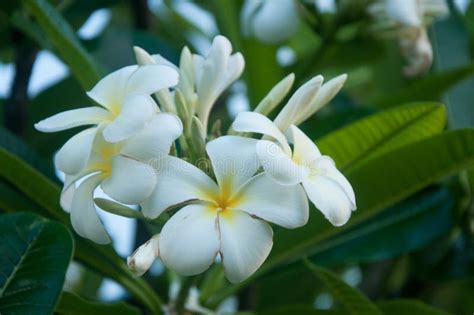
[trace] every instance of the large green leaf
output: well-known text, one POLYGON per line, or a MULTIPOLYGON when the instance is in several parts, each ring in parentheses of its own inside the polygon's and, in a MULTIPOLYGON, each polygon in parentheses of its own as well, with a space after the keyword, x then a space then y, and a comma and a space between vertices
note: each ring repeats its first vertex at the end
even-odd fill
POLYGON ((60 300, 55 310, 55 314, 64 315, 79 315, 90 314, 113 315, 119 314, 122 315, 139 315, 141 312, 136 308, 123 302, 109 303, 101 303, 88 301, 80 297, 75 294, 68 292, 63 292, 61 296, 60 300))
MULTIPOLYGON (((115 280, 125 287, 129 292, 155 313, 161 313, 161 299, 155 293, 151 287, 141 278, 136 278, 126 265, 122 258, 117 255, 111 246, 103 246, 95 244, 81 237, 74 233, 76 243, 75 258, 88 267, 115 280)), ((49 216, 62 222, 72 229, 68 216, 59 206, 59 202, 60 188, 55 184, 28 164, 14 155, 0 147, 0 163, 3 167, 0 170, 0 177, 2 178, 46 211, 49 216)))
POLYGON ((403 299, 399 299, 401 300, 383 301, 376 304, 382 311, 386 315, 397 315, 401 314, 408 315, 449 315, 449 313, 431 307, 419 301, 415 300, 403 299))
POLYGON ((358 206, 358 210, 354 212, 351 219, 345 226, 336 228, 329 224, 320 213, 313 211, 307 225, 301 228, 293 230, 278 229, 275 234, 273 250, 266 262, 253 276, 243 283, 231 286, 225 290, 219 291, 210 304, 214 304, 231 294, 262 274, 281 264, 295 261, 317 252, 323 242, 347 230, 354 225, 362 223, 380 213, 383 209, 400 201, 437 180, 460 171, 474 164, 474 129, 449 131, 399 148, 362 163, 358 166, 347 170, 346 175, 354 187, 358 206))
POLYGON ((63 286, 67 269, 72 256, 73 246, 72 238, 68 230, 62 225, 56 222, 44 219, 30 213, 15 213, 0 216, 0 271, 0 314, 51 314, 55 307, 63 286))
POLYGON ((454 204, 453 195, 445 188, 433 188, 396 205, 363 223, 352 228, 322 243, 315 254, 311 256, 311 260, 318 264, 329 265, 351 262, 367 262, 388 259, 421 248, 446 233, 452 227, 453 221, 451 210, 454 204))
POLYGON ((25 7, 36 19, 38 23, 48 37, 59 54, 69 66, 72 72, 85 90, 89 89, 99 80, 100 76, 98 69, 90 55, 82 46, 73 30, 67 22, 55 8, 46 0, 24 0, 23 3, 25 7))
MULTIPOLYGON (((445 188, 431 188, 402 202, 374 217, 320 244, 314 254, 308 258, 312 261, 322 266, 339 265, 346 263, 357 263, 383 260, 416 250, 430 243, 447 232, 453 222, 451 211, 453 204, 453 195, 445 188)), ((311 304, 318 289, 303 263, 299 262, 290 266, 286 265, 263 277, 259 281, 259 308, 291 304, 311 304)))
POLYGON ((350 286, 343 281, 334 273, 326 269, 317 266, 308 262, 305 263, 315 277, 321 281, 328 288, 330 293, 343 305, 346 311, 346 314, 359 315, 371 315, 382 314, 380 311, 372 302, 356 289, 350 286))
POLYGON ((445 126, 446 118, 445 108, 442 105, 433 103, 415 103, 401 106, 369 116, 327 135, 316 142, 321 151, 334 159, 338 167, 344 169, 358 165, 362 161, 379 156, 384 153, 402 146, 409 143, 417 141, 441 132, 445 126))
POLYGON ((419 80, 414 81, 406 87, 389 94, 385 94, 378 97, 373 100, 373 103, 382 106, 392 106, 403 103, 422 100, 425 101, 439 101, 442 95, 452 87, 463 80, 474 74, 474 64, 470 64, 440 73, 429 75, 419 80))

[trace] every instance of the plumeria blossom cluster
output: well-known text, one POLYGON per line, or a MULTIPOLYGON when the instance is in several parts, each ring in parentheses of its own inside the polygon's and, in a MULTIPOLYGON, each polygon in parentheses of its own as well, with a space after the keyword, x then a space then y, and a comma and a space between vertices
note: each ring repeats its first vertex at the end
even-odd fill
POLYGON ((448 6, 446 0, 412 0, 408 1, 390 0, 382 0, 376 2, 369 7, 370 12, 378 22, 376 26, 385 36, 398 39, 402 55, 407 59, 407 64, 403 70, 405 75, 410 76, 414 76, 425 73, 430 68, 433 61, 433 50, 427 32, 427 28, 435 19, 447 16, 449 12, 448 6))
POLYGON ((346 76, 342 75, 324 83, 323 76, 316 76, 296 90, 273 121, 267 117, 284 99, 293 85, 294 75, 290 74, 272 88, 253 111, 240 113, 232 124, 228 135, 219 136, 209 135, 208 123, 211 110, 224 90, 238 78, 244 69, 244 59, 240 53, 233 53, 231 43, 224 36, 216 36, 206 57, 194 54, 187 48, 183 49, 178 67, 159 55, 151 55, 142 49, 134 47, 138 65, 122 68, 103 78, 88 94, 99 106, 76 109, 57 114, 36 124, 37 129, 46 132, 54 132, 80 126, 88 126, 65 143, 56 155, 55 164, 66 175, 60 203, 70 214, 72 225, 79 235, 101 244, 109 243, 110 239, 97 214, 93 191, 99 186, 113 201, 121 204, 123 210, 103 209, 123 216, 136 217, 137 210, 143 219, 158 224, 157 218, 167 218, 159 233, 137 249, 128 259, 128 266, 139 275, 147 271, 158 256, 167 267, 182 275, 193 275, 205 272, 219 257, 229 282, 241 282, 255 272, 269 255, 273 242, 272 223, 291 230, 306 225, 309 215, 309 199, 335 227, 347 222, 356 206, 354 192, 349 182, 337 169, 332 159, 321 154, 314 142, 297 127, 332 99, 345 83, 346 76), (138 205, 139 210, 128 208, 124 205, 138 205))

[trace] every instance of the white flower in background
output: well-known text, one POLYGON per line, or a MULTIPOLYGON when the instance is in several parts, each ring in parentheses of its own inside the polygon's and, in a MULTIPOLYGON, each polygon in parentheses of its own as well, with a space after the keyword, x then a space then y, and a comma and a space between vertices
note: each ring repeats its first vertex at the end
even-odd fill
MULTIPOLYGON (((128 66, 120 69, 108 75, 98 82, 91 91, 86 94, 101 106, 88 107, 65 111, 43 120, 35 124, 36 129, 45 132, 54 132, 68 129, 79 126, 90 125, 103 125, 104 138, 109 142, 117 142, 127 139, 142 128, 144 124, 152 120, 157 110, 157 106, 150 96, 153 92, 176 85, 178 81, 178 72, 169 66, 155 65, 147 66, 128 66)), ((68 141, 64 145, 59 151, 57 157, 57 167, 66 174, 75 174, 83 168, 88 159, 97 129, 97 127, 79 132, 68 141)))
MULTIPOLYGON (((242 75, 245 64, 243 56, 239 53, 232 53, 232 45, 226 37, 218 35, 214 39, 208 54, 204 57, 196 54, 192 54, 187 47, 184 48, 181 55, 179 68, 176 68, 180 74, 179 82, 176 88, 180 90, 187 103, 188 109, 195 113, 202 123, 204 132, 206 132, 209 117, 211 110, 218 98, 223 92, 227 88, 242 75)), ((141 48, 135 48, 138 64, 158 64, 170 66, 171 63, 159 55, 150 55, 141 48)), ((163 91, 159 97, 160 103, 171 111, 176 112, 176 104, 167 105, 174 100, 170 94, 165 96, 168 92, 163 91)))
POLYGON ((254 36, 260 41, 268 43, 279 43, 289 38, 298 30, 300 19, 298 12, 297 3, 295 0, 246 0, 241 12, 241 19, 242 33, 246 36, 254 36))
POLYGON ((182 125, 179 119, 174 115, 166 113, 157 113, 144 127, 133 136, 123 141, 112 143, 105 141, 102 131, 102 126, 97 132, 92 128, 87 130, 94 131, 95 135, 89 158, 84 168, 75 175, 67 175, 61 196, 61 206, 70 213, 72 226, 79 235, 92 240, 100 244, 107 244, 110 240, 97 215, 93 197, 95 189, 100 186, 106 194, 115 200, 125 204, 137 204, 150 196, 156 185, 156 162, 168 154, 173 141, 182 134, 182 125), (75 183, 82 180, 77 187, 75 183))
POLYGON ((271 227, 266 221, 288 228, 295 228, 306 224, 308 217, 308 205, 306 197, 300 185, 286 186, 280 185, 263 173, 254 176, 259 166, 255 151, 257 140, 234 136, 222 136, 208 143, 206 148, 217 180, 217 184, 201 170, 184 160, 169 156, 164 158, 157 175, 155 190, 148 199, 141 203, 143 214, 148 217, 155 218, 168 208, 190 200, 196 201, 182 208, 167 221, 160 233, 159 246, 160 257, 165 265, 183 275, 193 275, 205 271, 214 261, 217 255, 221 256, 226 276, 232 283, 244 280, 257 270, 267 257, 272 247, 272 239, 273 233, 271 227))
POLYGON ((433 54, 431 44, 428 37, 426 28, 437 18, 445 16, 449 13, 449 9, 445 0, 407 0, 403 1, 397 0, 383 0, 375 3, 369 7, 369 11, 378 21, 379 25, 382 29, 386 29, 386 33, 390 36, 394 36, 398 38, 400 43, 401 51, 408 63, 404 68, 404 73, 408 76, 413 76, 421 74, 427 71, 431 66, 433 59, 433 54))
POLYGON ((356 209, 355 197, 354 192, 349 182, 337 169, 333 160, 327 156, 322 156, 316 145, 296 126, 291 125, 287 133, 290 140, 293 145, 293 151, 286 137, 270 119, 258 113, 252 112, 242 112, 237 117, 232 126, 234 130, 241 132, 250 132, 262 134, 275 141, 259 140, 256 146, 257 155, 267 175, 282 185, 293 185, 301 183, 308 197, 313 203, 334 226, 341 226, 349 220, 352 211, 356 209))

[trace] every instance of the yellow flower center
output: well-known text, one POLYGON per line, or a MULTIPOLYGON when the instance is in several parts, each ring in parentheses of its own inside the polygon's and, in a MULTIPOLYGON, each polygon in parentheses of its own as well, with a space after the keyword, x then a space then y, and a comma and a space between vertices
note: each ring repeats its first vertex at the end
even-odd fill
POLYGON ((215 214, 216 212, 220 215, 228 218, 232 217, 234 208, 243 201, 243 196, 239 193, 235 193, 230 180, 224 180, 219 187, 219 191, 206 191, 206 199, 212 201, 209 205, 209 211, 215 214))

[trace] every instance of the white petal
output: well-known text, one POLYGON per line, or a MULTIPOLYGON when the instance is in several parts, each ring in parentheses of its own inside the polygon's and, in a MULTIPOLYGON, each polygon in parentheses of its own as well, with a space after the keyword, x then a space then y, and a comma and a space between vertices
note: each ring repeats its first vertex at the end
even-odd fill
POLYGON ((351 185, 347 180, 336 168, 333 161, 328 157, 324 156, 319 159, 318 167, 314 174, 310 175, 303 183, 305 189, 308 197, 333 225, 340 226, 346 223, 349 219, 352 211, 356 210, 355 197, 354 192, 351 185))
POLYGON ((300 183, 308 175, 309 171, 308 167, 296 164, 281 148, 280 146, 273 142, 265 140, 261 140, 257 142, 256 150, 258 158, 266 173, 274 180, 283 185, 294 185, 300 183))
MULTIPOLYGON (((67 185, 66 187, 66 182, 61 192, 60 199, 60 204, 64 211, 66 212, 70 212, 72 204, 72 202, 75 192, 76 188, 75 185, 67 185)), ((68 176, 67 174, 66 177, 68 176)))
POLYGON ((243 281, 256 271, 262 264, 270 253, 273 243, 272 239, 273 232, 269 224, 259 219, 253 218, 243 211, 235 210, 227 215, 219 215, 219 226, 221 238, 221 246, 220 251, 226 276, 229 281, 234 283, 243 281))
POLYGON ((93 87, 91 91, 86 94, 99 104, 113 111, 120 107, 125 95, 127 83, 130 77, 138 68, 138 66, 135 65, 131 66, 127 66, 113 72, 103 78, 93 87))
POLYGON ((111 172, 109 177, 103 181, 101 187, 107 195, 120 202, 127 204, 136 204, 142 201, 151 195, 156 183, 156 178, 154 168, 147 164, 122 156, 114 156, 111 160, 111 172))
POLYGON ((103 132, 104 138, 109 142, 118 142, 128 138, 144 127, 146 122, 150 121, 153 117, 157 109, 157 105, 149 95, 131 95, 126 98, 121 109, 119 116, 112 122, 106 126, 103 132))
POLYGON ((293 124, 298 125, 305 121, 320 109, 329 103, 334 97, 342 88, 344 84, 347 79, 347 74, 342 74, 328 81, 322 85, 317 94, 313 102, 303 110, 297 113, 297 118, 293 124))
POLYGON ((226 70, 225 68, 225 76, 223 80, 219 82, 218 90, 218 94, 220 94, 236 80, 239 78, 243 71, 245 66, 245 62, 244 58, 241 53, 237 52, 229 57, 226 70))
POLYGON ((237 189, 254 175, 258 168, 259 164, 256 152, 256 144, 258 140, 236 136, 222 136, 208 143, 206 147, 207 154, 209 155, 213 169, 220 187, 225 186, 232 191, 237 189))
POLYGON ((172 68, 176 70, 179 70, 179 68, 174 64, 159 54, 155 54, 151 56, 156 64, 159 65, 167 66, 172 68))
POLYGON ((97 128, 91 128, 80 132, 72 137, 61 147, 56 156, 55 161, 56 167, 63 172, 70 175, 78 173, 85 167, 91 153, 92 147, 97 130, 97 128))
POLYGON ((72 226, 77 233, 81 236, 89 239, 99 244, 105 244, 110 243, 110 239, 98 217, 93 199, 93 194, 95 189, 100 183, 105 176, 102 174, 97 174, 85 179, 79 186, 74 194, 70 214, 72 226))
POLYGON ((157 113, 151 121, 147 123, 145 127, 135 135, 125 141, 124 145, 121 150, 122 154, 129 156, 144 162, 149 162, 154 159, 167 155, 173 142, 182 134, 183 126, 179 118, 175 115, 167 113, 157 113))
POLYGON ((293 151, 293 155, 292 159, 302 165, 310 166, 319 158, 321 157, 321 153, 313 141, 297 127, 293 125, 290 128, 290 133, 292 141, 294 145, 293 151))
POLYGON ((282 131, 285 132, 289 128, 291 124, 294 124, 299 114, 307 109, 313 102, 317 95, 323 81, 323 78, 320 74, 307 82, 298 89, 291 97, 288 102, 278 114, 274 121, 275 125, 282 131))
POLYGON ((298 29, 300 19, 295 1, 291 0, 281 0, 277 1, 264 1, 261 8, 256 13, 253 18, 253 31, 256 37, 261 41, 269 43, 277 43, 287 39, 293 35, 298 29))
POLYGON ((322 156, 317 162, 316 166, 317 172, 323 175, 332 179, 340 185, 348 197, 352 205, 351 207, 354 211, 356 208, 355 194, 352 187, 348 180, 345 177, 336 167, 334 160, 328 156, 322 156))
POLYGON ((202 171, 193 165, 181 159, 172 156, 168 156, 158 161, 153 165, 157 172, 157 182, 154 190, 150 197, 141 203, 143 214, 147 217, 152 218, 156 218, 168 207, 193 199, 209 200, 210 195, 217 193, 218 189, 216 184, 202 171))
POLYGON ((68 129, 79 126, 86 125, 91 125, 98 124, 104 121, 111 119, 111 114, 106 110, 102 108, 98 107, 86 107, 62 112, 45 119, 35 124, 35 128, 40 131, 45 132, 54 132, 68 129))
POLYGON ((131 94, 144 94, 149 95, 162 89, 175 86, 178 82, 178 73, 173 67, 162 65, 145 65, 139 67, 136 71, 131 74, 126 86, 125 91, 126 95, 131 94))
POLYGON ((133 252, 131 256, 127 257, 127 264, 134 273, 139 276, 143 275, 151 266, 155 260, 159 255, 159 234, 155 235, 149 240, 143 244, 137 249, 133 252))
POLYGON ((270 119, 263 115, 255 112, 240 112, 234 121, 232 127, 235 131, 242 132, 248 132, 257 133, 269 136, 273 138, 279 142, 283 149, 287 154, 291 154, 291 150, 284 135, 276 126, 270 119))
POLYGON ((241 210, 270 222, 277 224, 286 228, 294 228, 302 226, 307 223, 309 215, 309 207, 306 195, 301 185, 285 186, 279 184, 264 174, 259 174, 250 180, 239 192, 242 197, 240 203, 235 207, 241 210))
POLYGON ((219 239, 216 213, 212 211, 205 205, 188 205, 180 210, 167 221, 161 232, 159 246, 161 259, 166 266, 180 274, 186 276, 198 274, 208 269, 213 262, 219 250, 219 239))

